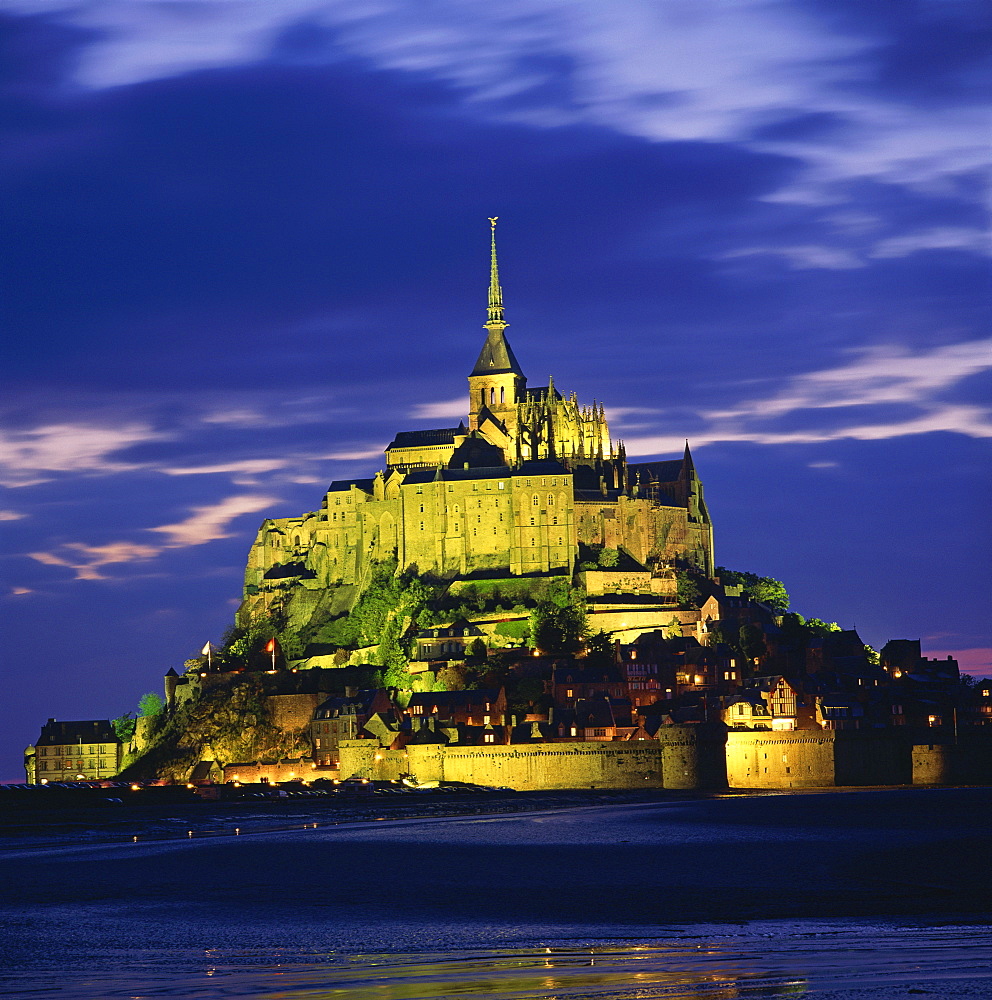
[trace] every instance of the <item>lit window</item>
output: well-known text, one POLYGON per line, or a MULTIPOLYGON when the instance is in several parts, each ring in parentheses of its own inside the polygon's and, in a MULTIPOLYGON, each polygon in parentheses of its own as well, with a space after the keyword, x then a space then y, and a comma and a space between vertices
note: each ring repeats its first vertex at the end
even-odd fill
POLYGON ((534 495, 532 499, 532 505, 535 506, 539 506, 539 497, 538 495, 534 495))

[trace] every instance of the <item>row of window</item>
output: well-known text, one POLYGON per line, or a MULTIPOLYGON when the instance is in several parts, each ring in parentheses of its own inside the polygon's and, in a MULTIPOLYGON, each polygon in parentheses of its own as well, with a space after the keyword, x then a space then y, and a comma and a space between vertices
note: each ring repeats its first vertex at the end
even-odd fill
POLYGON ((36 752, 40 756, 55 756, 59 757, 64 756, 71 755, 75 756, 81 754, 107 754, 113 752, 113 748, 108 745, 87 745, 79 744, 79 745, 44 747, 38 747, 36 752))
MULTIPOLYGON (((38 764, 38 771, 79 771, 84 769, 84 760, 54 760, 50 762, 42 759, 38 764)), ((106 759, 93 759, 86 759, 85 768, 91 770, 97 769, 102 770, 108 770, 115 767, 117 763, 106 759)))

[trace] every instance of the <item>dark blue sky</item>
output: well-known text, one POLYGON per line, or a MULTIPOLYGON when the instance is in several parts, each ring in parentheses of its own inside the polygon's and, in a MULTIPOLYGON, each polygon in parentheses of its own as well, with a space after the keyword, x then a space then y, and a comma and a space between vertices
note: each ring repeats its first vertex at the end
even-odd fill
POLYGON ((0 1, 0 154, 5 348, 0 517, 7 692, 0 777, 17 777, 20 751, 46 719, 117 716, 231 621, 246 550, 261 519, 315 509, 329 480, 372 471, 395 430, 447 425, 465 411, 466 376, 482 343, 490 215, 499 215, 501 266, 512 345, 530 379, 602 400, 631 457, 675 455, 690 438, 715 522, 718 563, 783 578, 800 612, 858 627, 867 642, 918 636, 933 654, 956 653, 976 673, 992 673, 988 522, 990 414, 989 237, 983 202, 989 154, 985 90, 990 31, 984 4, 946 0, 905 4, 869 0, 455 3, 190 0, 186 2, 0 1))

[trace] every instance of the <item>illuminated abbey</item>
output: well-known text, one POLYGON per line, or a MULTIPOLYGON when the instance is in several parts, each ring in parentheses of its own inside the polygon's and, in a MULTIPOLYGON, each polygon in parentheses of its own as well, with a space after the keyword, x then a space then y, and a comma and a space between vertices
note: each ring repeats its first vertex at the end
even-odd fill
POLYGON ((604 550, 616 550, 635 589, 657 594, 677 563, 693 567, 707 576, 713 575, 712 527, 688 446, 678 460, 629 464, 622 443, 612 441, 602 404, 581 405, 574 394, 562 395, 553 383, 531 388, 507 340, 493 219, 486 339, 468 378, 467 418, 456 427, 400 432, 385 450, 385 467, 371 478, 332 482, 318 511, 296 517, 265 520, 250 551, 246 577, 246 607, 264 605, 267 593, 294 584, 314 591, 338 585, 361 586, 373 563, 396 558, 399 568, 445 579, 575 573, 604 550))

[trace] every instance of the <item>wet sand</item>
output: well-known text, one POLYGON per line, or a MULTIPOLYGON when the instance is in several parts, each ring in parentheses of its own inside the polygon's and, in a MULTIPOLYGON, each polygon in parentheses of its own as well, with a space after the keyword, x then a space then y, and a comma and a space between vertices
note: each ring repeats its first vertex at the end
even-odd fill
MULTIPOLYGON (((42 996, 56 971, 62 997, 138 996, 235 996, 356 996, 385 968, 391 969, 375 996, 486 995, 462 964, 471 949, 486 970, 538 968, 545 947, 565 949, 569 973, 559 972, 569 996, 627 997, 625 978, 643 972, 638 996, 718 996, 709 989, 784 992, 790 976, 800 976, 803 992, 849 996, 904 996, 914 987, 936 996, 988 995, 992 990, 989 920, 992 912, 992 789, 901 789, 841 793, 688 799, 558 809, 511 815, 382 820, 231 836, 72 846, 11 846, 0 854, 0 961, 12 977, 0 982, 7 995, 42 996), (714 951, 713 967, 737 969, 732 982, 707 974, 705 962, 675 982, 680 962, 714 951), (597 941, 610 954, 616 980, 597 980, 585 956, 597 941), (452 970, 439 955, 460 955, 452 970)), ((561 989, 535 981, 488 995, 557 997, 561 989)))

